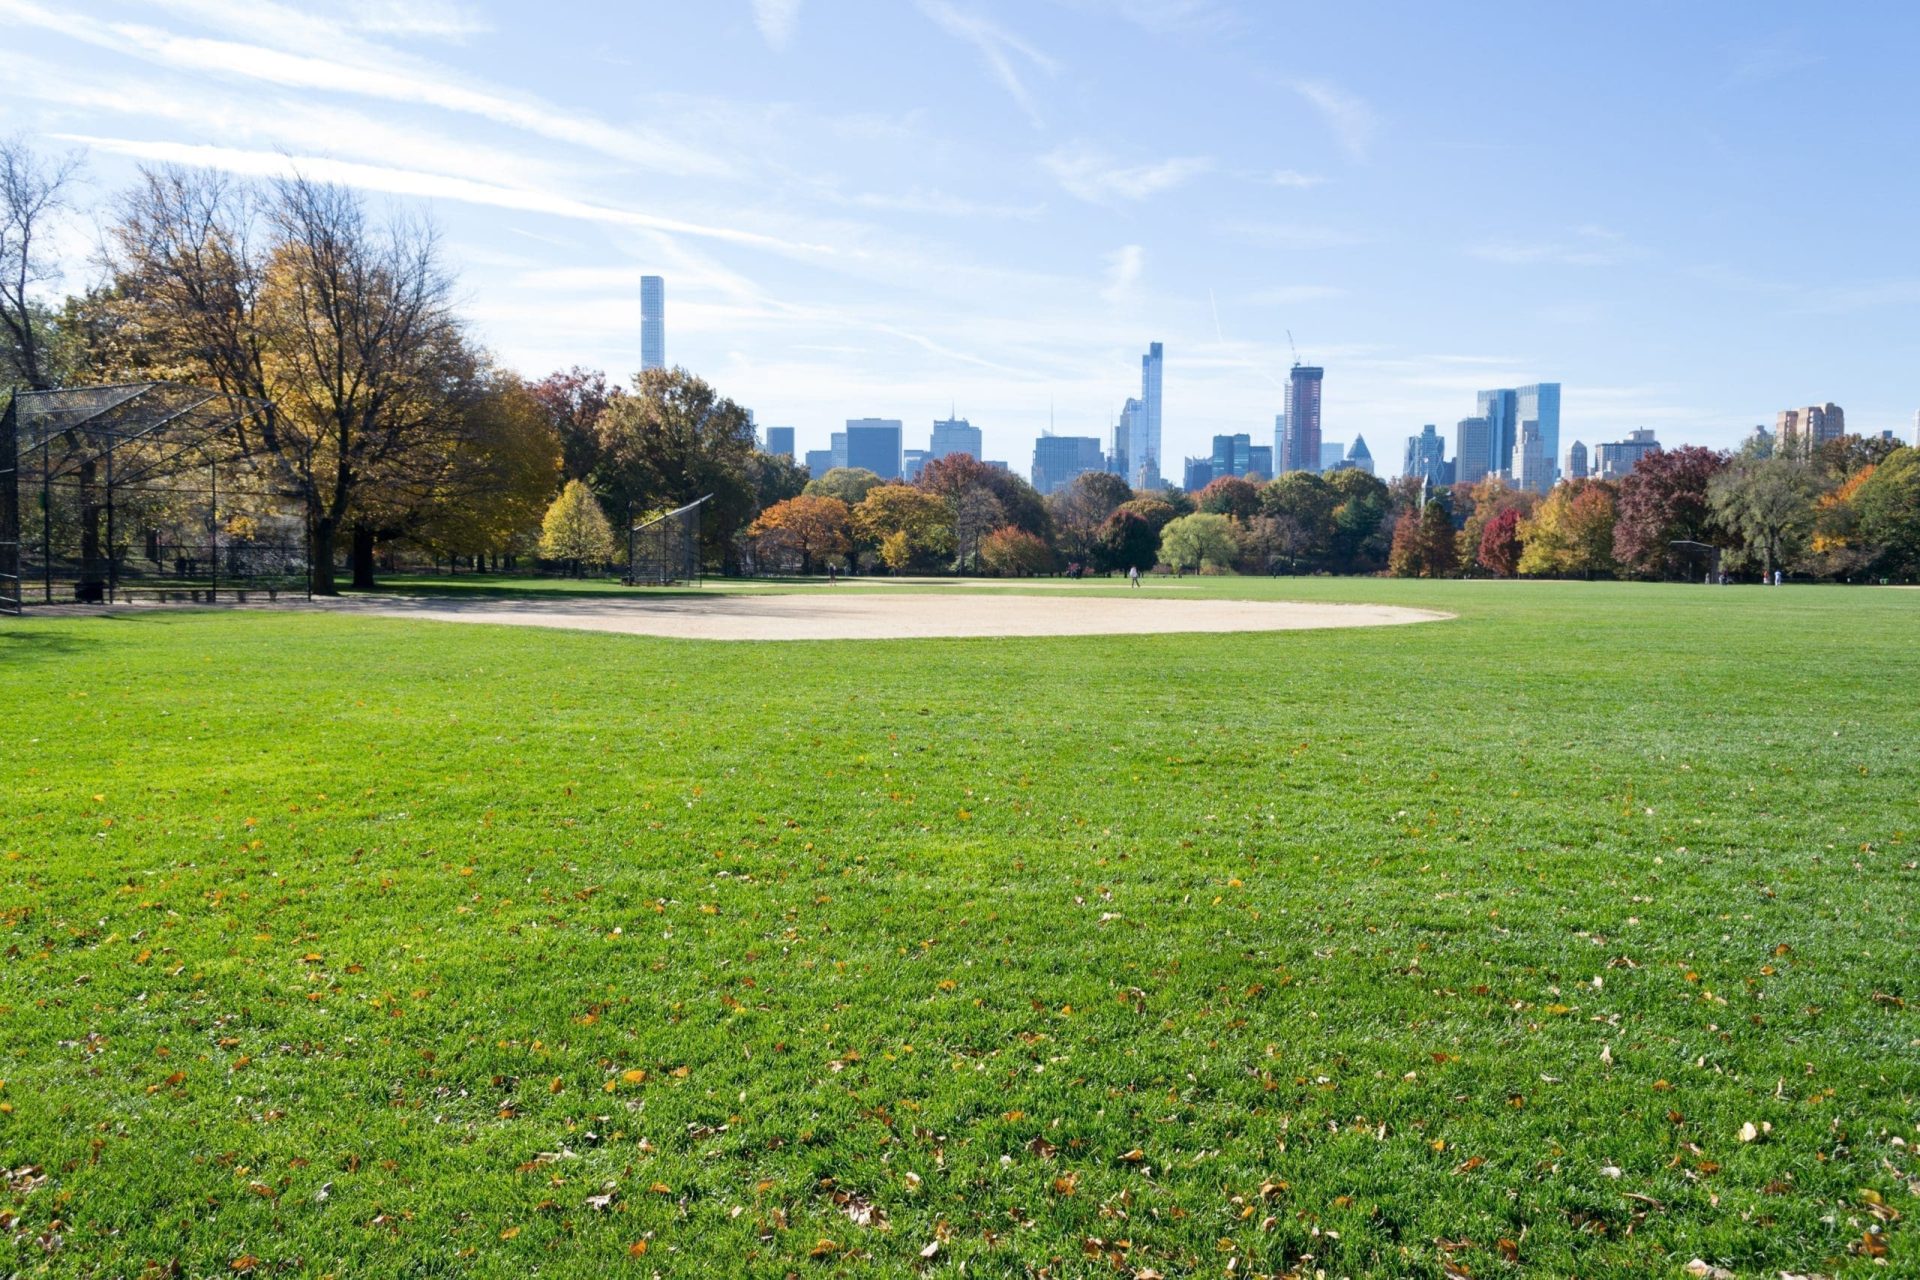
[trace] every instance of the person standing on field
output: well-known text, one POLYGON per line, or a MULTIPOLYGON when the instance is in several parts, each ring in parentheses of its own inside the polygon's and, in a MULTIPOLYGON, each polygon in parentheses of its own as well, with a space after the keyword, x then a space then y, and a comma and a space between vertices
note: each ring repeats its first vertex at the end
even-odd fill
POLYGON ((1139 586, 1139 571, 1137 566, 1130 566, 1128 575, 1131 588, 1137 589, 1139 586))

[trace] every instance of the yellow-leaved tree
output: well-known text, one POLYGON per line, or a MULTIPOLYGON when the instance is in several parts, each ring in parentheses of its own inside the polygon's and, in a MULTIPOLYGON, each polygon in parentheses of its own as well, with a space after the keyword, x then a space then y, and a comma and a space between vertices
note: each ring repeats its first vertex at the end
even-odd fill
POLYGON ((570 480, 546 512, 542 525, 539 552, 543 558, 566 563, 569 573, 578 576, 586 564, 603 564, 613 559, 616 549, 612 528, 594 495, 582 481, 570 480))

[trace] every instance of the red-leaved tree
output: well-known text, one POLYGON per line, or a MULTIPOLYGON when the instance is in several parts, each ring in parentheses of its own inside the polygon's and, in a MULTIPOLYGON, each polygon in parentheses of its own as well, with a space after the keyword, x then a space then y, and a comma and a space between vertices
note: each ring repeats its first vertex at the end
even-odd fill
POLYGON ((1522 517, 1518 508, 1507 508, 1488 521, 1483 531, 1476 557, 1481 566, 1500 577, 1512 577, 1516 574, 1522 549, 1518 528, 1522 517))

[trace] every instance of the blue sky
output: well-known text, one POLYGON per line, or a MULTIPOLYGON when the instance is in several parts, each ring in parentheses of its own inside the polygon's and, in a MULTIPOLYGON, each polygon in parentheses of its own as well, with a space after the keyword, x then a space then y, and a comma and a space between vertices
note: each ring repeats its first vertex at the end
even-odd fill
MULTIPOLYGON (((1406 435, 1471 413, 1475 388, 1556 379, 1565 385, 1561 442, 1610 440, 1649 425, 1666 441, 1729 445, 1784 406, 1837 400, 1854 430, 1911 432, 1920 393, 1920 111, 1915 111, 1920 9, 1887 4, 1288 4, 1277 0, 644 0, 516 5, 441 0, 1 0, 0 129, 89 150, 90 195, 105 199, 143 162, 177 160, 270 174, 288 165, 367 188, 382 205, 429 206, 461 271, 465 314, 503 361, 531 376, 579 362, 625 378, 638 365, 638 275, 668 277, 668 355, 814 448, 847 416, 902 417, 912 446, 951 404, 985 430, 988 453, 1026 469, 1038 430, 1106 436, 1152 340, 1166 343, 1166 470, 1225 430, 1269 438, 1294 334, 1302 360, 1325 365, 1326 438, 1366 437, 1384 472, 1396 471, 1406 435)), ((68 230, 79 284, 92 231, 68 230)))

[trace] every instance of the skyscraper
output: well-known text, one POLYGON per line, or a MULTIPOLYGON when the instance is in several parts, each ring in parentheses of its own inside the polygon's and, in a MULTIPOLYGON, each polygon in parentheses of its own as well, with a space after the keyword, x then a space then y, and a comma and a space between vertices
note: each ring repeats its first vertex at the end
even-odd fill
POLYGON ((1207 457, 1195 458, 1189 457, 1184 460, 1183 479, 1183 488, 1190 495, 1206 487, 1214 477, 1212 458, 1207 457))
POLYGON ((1356 434, 1355 440, 1341 462, 1343 467, 1361 471, 1372 476, 1375 471, 1374 464, 1370 451, 1366 445, 1363 436, 1356 434))
POLYGON ((1159 478, 1157 454, 1143 451, 1149 449, 1146 424, 1147 411, 1143 400, 1130 397, 1123 408, 1115 434, 1115 468, 1132 488, 1144 490, 1162 487, 1160 483, 1150 483, 1148 477, 1155 481, 1159 478))
MULTIPOLYGON (((1278 474, 1289 470, 1288 413, 1284 410, 1274 416, 1274 441, 1272 459, 1278 474)), ((1285 400, 1290 405, 1291 389, 1290 384, 1285 393, 1285 400)))
POLYGON ((1347 447, 1344 443, 1335 441, 1323 441, 1320 446, 1318 471, 1328 473, 1342 468, 1347 447))
POLYGON ((842 431, 830 433, 830 451, 832 460, 831 465, 835 468, 845 468, 848 464, 847 432, 842 431))
POLYGON ((641 350, 643 370, 665 369, 664 278, 656 275, 646 275, 641 278, 640 290, 641 306, 641 350))
POLYGON ((1476 483, 1495 470, 1491 463, 1491 423, 1486 416, 1464 418, 1457 423, 1455 443, 1455 482, 1470 484, 1476 483))
POLYGON ((1165 487, 1160 468, 1162 432, 1163 343, 1153 342, 1142 358, 1140 409, 1133 417, 1127 445, 1127 455, 1130 472, 1127 478, 1135 489, 1152 490, 1165 487))
POLYGON ((1920 410, 1916 410, 1914 417, 1913 447, 1920 449, 1920 410))
POLYGON ((1626 441, 1596 444, 1592 455, 1591 478, 1606 480, 1616 480, 1632 472, 1640 459, 1648 454, 1660 451, 1661 447, 1652 429, 1639 429, 1630 433, 1626 441))
POLYGON ((1269 480, 1275 477, 1274 464, 1274 450, 1268 445, 1252 445, 1249 450, 1247 476, 1258 476, 1269 480))
POLYGON ((1036 442, 1031 476, 1033 487, 1044 496, 1064 488, 1082 473, 1102 471, 1106 462, 1099 437, 1067 437, 1043 435, 1036 442))
POLYGON ((983 446, 982 431, 965 419, 951 418, 933 421, 928 456, 932 459, 942 458, 953 454, 967 454, 978 460, 982 458, 983 446))
POLYGON ((1243 477, 1250 471, 1252 447, 1250 435, 1244 433, 1229 435, 1217 435, 1213 437, 1211 463, 1211 476, 1216 479, 1224 476, 1243 477))
POLYGON ((1423 426, 1420 436, 1408 437, 1402 475, 1421 479, 1432 485, 1442 485, 1445 468, 1445 443, 1433 423, 1423 426))
MULTIPOLYGON (((1559 456, 1559 439, 1561 386, 1557 383, 1541 383, 1516 388, 1516 432, 1522 430, 1526 422, 1536 423, 1544 457, 1545 477, 1538 491, 1542 492, 1551 489, 1556 478, 1556 469, 1559 456)), ((1517 475, 1521 469, 1516 462, 1514 469, 1517 475)))
POLYGON ((1488 427, 1487 458, 1487 472, 1503 473, 1510 470, 1516 433, 1516 392, 1506 389, 1480 391, 1477 398, 1477 416, 1486 420, 1488 427))
POLYGON ((769 426, 764 429, 764 452, 770 455, 783 456, 790 460, 794 458, 794 428, 790 426, 769 426))
POLYGON ((903 474, 903 426, 900 420, 868 418, 848 420, 846 424, 846 467, 870 470, 884 480, 897 481, 903 474))
POLYGON ((1318 471, 1323 469, 1321 461, 1322 423, 1321 409, 1324 368, 1296 364, 1292 367, 1287 399, 1286 460, 1278 464, 1286 471, 1318 471))
POLYGON ((1568 451, 1564 477, 1569 480, 1588 479, 1588 452, 1583 442, 1576 440, 1568 451))
POLYGON ((1781 411, 1777 418, 1776 445, 1786 455, 1803 457, 1822 444, 1838 439, 1845 434, 1844 411, 1838 406, 1830 402, 1824 405, 1814 405, 1781 411))
POLYGON ((1553 470, 1537 420, 1527 418, 1522 420, 1513 458, 1512 473, 1516 489, 1543 494, 1552 487, 1553 470))

